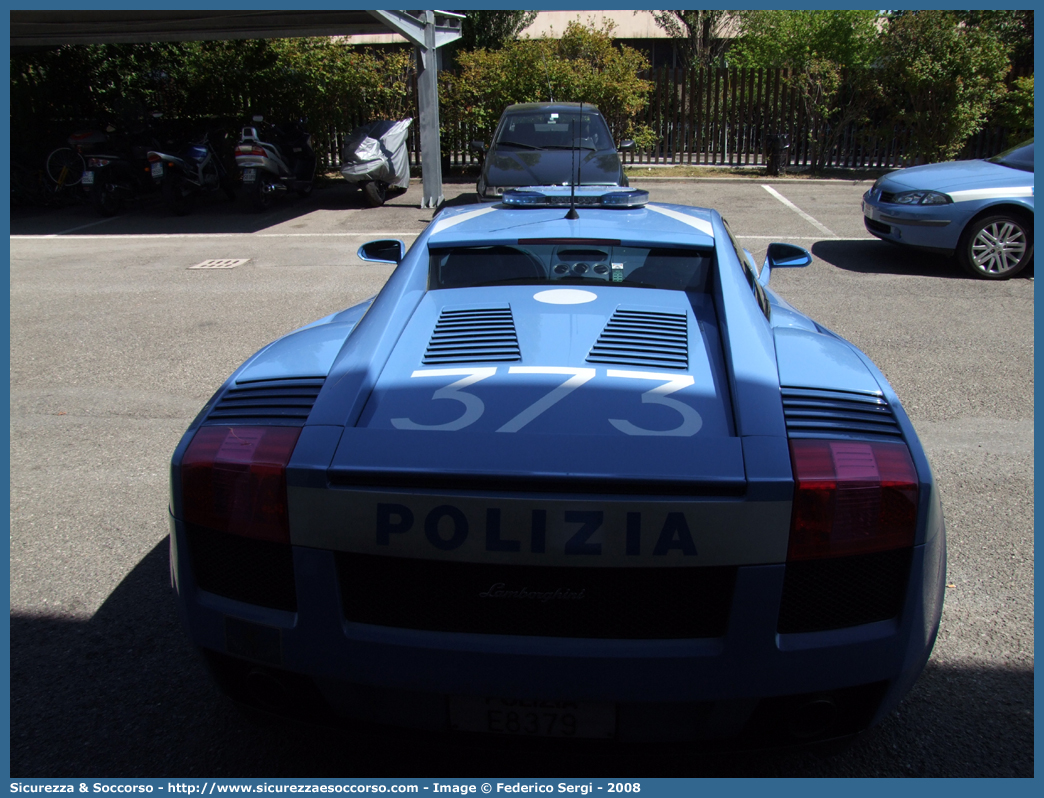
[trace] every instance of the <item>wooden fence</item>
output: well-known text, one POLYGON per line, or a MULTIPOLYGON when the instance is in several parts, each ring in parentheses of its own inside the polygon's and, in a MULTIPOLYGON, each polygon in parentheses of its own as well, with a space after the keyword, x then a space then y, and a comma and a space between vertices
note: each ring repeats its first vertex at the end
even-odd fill
MULTIPOLYGON (((811 131, 813 122, 805 112, 796 88, 787 85, 791 70, 720 68, 694 70, 662 68, 641 75, 654 84, 647 108, 637 122, 647 124, 657 138, 655 146, 624 155, 626 165, 700 165, 734 167, 755 167, 765 165, 767 136, 785 133, 791 145, 785 152, 787 166, 799 169, 811 166, 815 156, 811 131)), ((823 154, 823 165, 836 168, 890 168, 910 165, 915 154, 909 151, 909 132, 897 127, 884 134, 850 125, 840 131, 830 152, 823 154)), ((478 163, 477 155, 467 148, 471 140, 489 140, 492 130, 477 130, 443 121, 442 138, 444 162, 454 167, 478 163)), ((960 158, 987 158, 1033 133, 987 126, 968 140, 960 158)), ((409 142, 412 163, 420 164, 419 137, 416 125, 412 127, 409 142)), ((410 86, 411 105, 416 119, 415 86, 410 86)), ((342 134, 333 134, 331 140, 342 140, 342 134)))
MULTIPOLYGON (((764 165, 767 137, 773 134, 784 134, 789 142, 785 163, 798 168, 811 166, 814 158, 814 121, 807 115, 797 88, 789 84, 793 73, 787 69, 760 69, 718 68, 695 70, 664 68, 643 75, 655 85, 643 120, 660 139, 656 147, 628 155, 628 164, 714 165, 731 167, 764 165)), ((908 131, 895 127, 886 134, 850 124, 839 132, 835 143, 823 159, 824 166, 846 168, 889 168, 909 165, 914 154, 910 152, 908 131)), ((1029 133, 987 126, 967 142, 960 158, 990 157, 1029 133)))

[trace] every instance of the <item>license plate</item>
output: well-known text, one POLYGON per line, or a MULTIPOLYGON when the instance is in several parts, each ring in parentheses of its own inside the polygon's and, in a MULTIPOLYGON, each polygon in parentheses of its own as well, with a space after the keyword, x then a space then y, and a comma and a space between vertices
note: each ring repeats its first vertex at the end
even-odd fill
POLYGON ((164 168, 162 162, 155 162, 151 164, 151 172, 152 176, 158 178, 163 176, 164 172, 164 168))
POLYGON ((257 170, 254 168, 248 168, 243 170, 243 183, 249 183, 256 182, 256 176, 257 170))
POLYGON ((866 217, 876 221, 878 213, 877 209, 869 205, 864 201, 863 204, 863 212, 866 217))
POLYGON ((93 185, 94 175, 92 171, 85 171, 82 176, 82 180, 81 181, 83 185, 93 185))
POLYGON ((451 696, 449 700, 450 728, 461 731, 525 737, 590 738, 608 739, 615 735, 616 706, 611 703, 558 701, 520 700, 471 696, 451 696))

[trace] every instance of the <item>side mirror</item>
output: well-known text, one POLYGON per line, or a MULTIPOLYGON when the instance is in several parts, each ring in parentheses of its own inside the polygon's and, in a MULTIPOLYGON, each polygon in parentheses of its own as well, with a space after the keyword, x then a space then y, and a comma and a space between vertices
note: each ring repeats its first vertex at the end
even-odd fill
POLYGON ((621 141, 618 150, 621 151, 632 151, 636 149, 636 144, 632 139, 626 139, 621 141))
POLYGON ((771 243, 768 248, 765 260, 757 281, 764 287, 768 285, 772 268, 793 268, 809 266, 812 262, 812 256, 807 250, 794 245, 783 243, 771 243))
POLYGON ((263 122, 264 118, 262 115, 254 115, 251 120, 257 123, 263 122))
POLYGON ((487 148, 484 142, 475 140, 470 142, 469 147, 471 149, 481 153, 481 154, 485 155, 487 148))
POLYGON ((357 254, 362 261, 398 264, 404 256, 405 246, 403 242, 399 240, 384 239, 367 242, 360 247, 357 254))

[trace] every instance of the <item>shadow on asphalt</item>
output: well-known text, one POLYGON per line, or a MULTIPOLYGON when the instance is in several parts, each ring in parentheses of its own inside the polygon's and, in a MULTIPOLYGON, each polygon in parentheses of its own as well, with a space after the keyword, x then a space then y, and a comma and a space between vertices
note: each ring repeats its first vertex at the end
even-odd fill
MULTIPOLYGON (((303 198, 291 192, 279 197, 270 209, 259 213, 252 208, 249 197, 241 191, 233 202, 218 191, 199 197, 190 213, 181 217, 172 215, 159 193, 145 194, 125 203, 122 211, 114 217, 102 218, 87 200, 63 208, 43 207, 17 207, 11 209, 10 235, 132 235, 253 233, 280 225, 317 211, 357 210, 362 212, 379 213, 380 209, 368 208, 358 187, 331 180, 318 185, 309 197, 303 198)), ((384 207, 414 209, 419 207, 422 189, 419 184, 411 184, 407 192, 389 198, 384 207)))
POLYGON ((127 576, 88 622, 13 615, 11 619, 11 777, 400 777, 510 777, 869 776, 1033 776, 1033 669, 992 669, 931 663, 910 695, 882 726, 843 752, 827 758, 806 752, 777 755, 694 755, 692 746, 658 746, 655 750, 478 748, 442 736, 340 731, 286 724, 259 727, 248 723, 214 687, 181 628, 169 580, 167 540, 157 544, 127 576))
MULTIPOLYGON (((818 241, 811 248, 811 252, 818 258, 838 268, 853 272, 934 277, 948 279, 977 279, 964 272, 954 257, 907 248, 879 240, 853 239, 818 241)), ((1033 277, 1033 263, 1014 279, 1033 277)))
POLYGON ((862 273, 871 273, 952 278, 961 278, 965 276, 954 259, 938 254, 910 249, 879 240, 854 239, 843 240, 820 241, 813 244, 811 251, 816 257, 844 270, 862 273))

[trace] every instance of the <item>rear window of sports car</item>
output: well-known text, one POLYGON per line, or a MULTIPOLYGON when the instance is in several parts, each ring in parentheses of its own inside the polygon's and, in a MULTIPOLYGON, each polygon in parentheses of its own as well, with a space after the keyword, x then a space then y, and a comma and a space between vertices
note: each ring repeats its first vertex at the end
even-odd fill
POLYGON ((559 241, 554 243, 520 244, 498 244, 486 246, 464 246, 430 250, 429 288, 436 289, 515 284, 541 284, 596 285, 654 288, 702 292, 706 290, 708 274, 713 263, 713 250, 600 244, 559 241))

